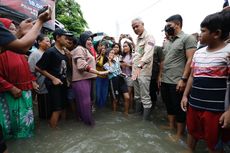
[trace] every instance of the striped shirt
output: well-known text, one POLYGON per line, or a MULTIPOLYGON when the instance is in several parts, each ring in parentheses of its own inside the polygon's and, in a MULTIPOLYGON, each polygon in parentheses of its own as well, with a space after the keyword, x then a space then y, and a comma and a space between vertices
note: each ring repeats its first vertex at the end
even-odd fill
POLYGON ((193 83, 189 99, 189 104, 194 107, 199 109, 217 112, 221 112, 224 111, 224 104, 226 89, 227 85, 226 84, 228 76, 229 78, 230 72, 230 61, 228 56, 230 55, 230 43, 223 48, 217 51, 212 51, 214 52, 207 51, 207 47, 202 48, 199 50, 195 52, 191 66, 193 69, 193 83))

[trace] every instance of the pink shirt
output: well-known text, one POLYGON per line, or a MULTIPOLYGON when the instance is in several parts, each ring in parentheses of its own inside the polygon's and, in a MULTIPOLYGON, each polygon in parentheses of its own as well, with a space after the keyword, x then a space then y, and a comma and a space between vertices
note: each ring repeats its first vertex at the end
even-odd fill
POLYGON ((72 81, 86 80, 87 79, 96 78, 97 75, 89 72, 87 72, 87 68, 90 67, 94 69, 96 69, 96 62, 94 57, 87 49, 82 47, 83 46, 78 46, 78 47, 74 49, 71 53, 72 53, 72 66, 73 70, 72 77, 72 81))

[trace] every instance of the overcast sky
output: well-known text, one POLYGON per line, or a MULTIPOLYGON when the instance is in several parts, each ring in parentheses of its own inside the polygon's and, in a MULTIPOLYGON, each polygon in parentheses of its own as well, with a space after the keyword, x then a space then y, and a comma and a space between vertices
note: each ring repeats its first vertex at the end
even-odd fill
POLYGON ((145 24, 145 29, 155 37, 156 44, 161 45, 163 40, 164 33, 160 31, 162 30, 165 24, 165 19, 172 15, 177 14, 182 15, 183 19, 183 31, 190 34, 196 32, 200 32, 200 24, 203 19, 209 14, 214 13, 221 10, 223 5, 224 0, 77 0, 81 7, 84 17, 88 23, 89 29, 93 32, 104 32, 111 36, 118 37, 122 33, 126 34, 130 34, 135 38, 137 37, 132 30, 131 25, 131 20, 138 17, 142 18, 145 24))

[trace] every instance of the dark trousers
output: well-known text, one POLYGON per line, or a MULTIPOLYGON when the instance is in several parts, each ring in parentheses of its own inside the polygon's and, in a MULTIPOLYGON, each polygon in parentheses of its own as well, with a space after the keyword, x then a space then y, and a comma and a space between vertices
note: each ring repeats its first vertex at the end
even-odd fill
POLYGON ((157 84, 157 80, 153 78, 151 78, 150 85, 150 95, 152 103, 153 103, 153 108, 155 106, 157 99, 157 93, 159 90, 157 84))
POLYGON ((178 92, 176 91, 176 87, 177 85, 175 84, 161 83, 161 94, 163 102, 165 103, 168 115, 175 115, 176 119, 176 121, 180 123, 184 123, 186 119, 186 113, 181 109, 180 104, 183 94, 182 92, 178 92))
POLYGON ((38 94, 37 97, 38 104, 39 118, 42 119, 49 119, 51 115, 52 112, 51 111, 50 101, 47 99, 49 99, 48 94, 38 94))

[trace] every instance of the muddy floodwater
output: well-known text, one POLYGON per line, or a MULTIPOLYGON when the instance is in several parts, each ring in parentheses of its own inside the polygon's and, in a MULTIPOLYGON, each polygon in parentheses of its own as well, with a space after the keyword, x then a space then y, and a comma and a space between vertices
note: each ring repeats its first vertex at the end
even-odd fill
MULTIPOLYGON (((113 113, 109 107, 101 109, 97 109, 94 115, 96 123, 94 127, 87 127, 82 122, 71 119, 65 121, 61 121, 58 130, 53 130, 48 127, 47 121, 41 120, 36 130, 34 137, 27 139, 15 140, 11 140, 7 142, 9 153, 184 153, 186 149, 185 141, 174 142, 172 138, 174 131, 166 131, 160 128, 162 125, 166 125, 166 112, 163 104, 158 103, 152 114, 153 120, 151 121, 142 121, 141 116, 132 114, 126 117, 120 112, 113 113)), ((197 153, 208 153, 204 143, 205 142, 200 142, 197 147, 197 153)))

